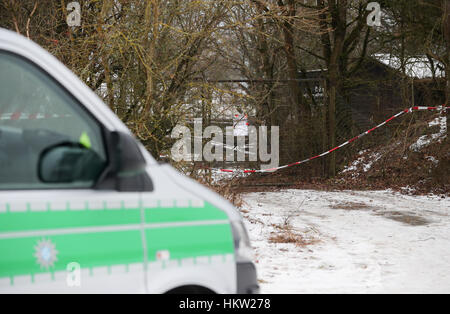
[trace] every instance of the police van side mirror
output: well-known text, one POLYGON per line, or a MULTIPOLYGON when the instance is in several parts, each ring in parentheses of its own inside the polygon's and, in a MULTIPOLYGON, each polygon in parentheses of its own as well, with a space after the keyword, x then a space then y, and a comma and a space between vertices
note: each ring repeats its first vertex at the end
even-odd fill
POLYGON ((138 145, 137 144, 135 139, 130 135, 126 133, 118 132, 112 132, 113 141, 115 148, 115 152, 117 156, 117 175, 123 177, 127 177, 138 175, 144 172, 147 165, 145 159, 142 155, 138 145))
POLYGON ((122 192, 148 192, 153 191, 153 185, 151 180, 146 171, 147 164, 145 159, 140 150, 135 138, 130 134, 118 131, 108 132, 105 137, 107 144, 109 159, 109 164, 107 169, 102 177, 97 184, 95 188, 101 190, 108 190, 113 189, 122 192))
POLYGON ((100 158, 96 152, 78 143, 68 142, 64 142, 49 147, 45 149, 40 153, 38 161, 38 177, 42 183, 63 183, 86 182, 90 181, 95 182, 105 167, 105 162, 100 158))

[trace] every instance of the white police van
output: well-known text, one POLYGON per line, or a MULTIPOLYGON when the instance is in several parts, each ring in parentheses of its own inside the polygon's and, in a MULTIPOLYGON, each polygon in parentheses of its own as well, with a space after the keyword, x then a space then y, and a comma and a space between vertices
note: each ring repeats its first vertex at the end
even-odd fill
POLYGON ((31 41, 10 31, 0 29, 0 293, 32 292, 83 293, 99 292, 107 293, 254 293, 259 291, 248 236, 239 212, 224 199, 170 167, 156 162, 125 126, 93 92, 55 58, 31 41))

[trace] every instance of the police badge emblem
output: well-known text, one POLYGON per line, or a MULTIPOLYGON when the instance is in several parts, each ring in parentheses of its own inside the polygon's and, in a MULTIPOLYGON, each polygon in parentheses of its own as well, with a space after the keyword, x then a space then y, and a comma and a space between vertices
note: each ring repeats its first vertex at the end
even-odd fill
POLYGON ((48 270, 49 268, 54 266, 54 263, 58 260, 57 257, 58 252, 55 248, 55 245, 52 243, 50 239, 41 239, 43 240, 39 240, 34 248, 35 252, 34 256, 36 257, 37 261, 41 268, 44 268, 48 270))

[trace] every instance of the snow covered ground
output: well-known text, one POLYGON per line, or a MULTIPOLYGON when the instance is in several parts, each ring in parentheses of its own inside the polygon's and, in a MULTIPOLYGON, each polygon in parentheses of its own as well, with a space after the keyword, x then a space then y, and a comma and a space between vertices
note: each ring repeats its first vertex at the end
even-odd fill
POLYGON ((241 210, 246 222, 255 251, 255 257, 262 293, 450 293, 450 199, 436 196, 407 196, 389 191, 355 191, 331 192, 304 190, 287 190, 279 192, 244 193, 245 204, 241 210))
POLYGON ((428 146, 433 142, 437 140, 441 140, 447 137, 447 118, 444 116, 441 117, 439 117, 428 123, 428 126, 431 127, 435 126, 439 126, 440 128, 439 132, 434 134, 428 135, 424 135, 419 138, 416 143, 412 144, 410 147, 411 150, 417 152, 428 146))

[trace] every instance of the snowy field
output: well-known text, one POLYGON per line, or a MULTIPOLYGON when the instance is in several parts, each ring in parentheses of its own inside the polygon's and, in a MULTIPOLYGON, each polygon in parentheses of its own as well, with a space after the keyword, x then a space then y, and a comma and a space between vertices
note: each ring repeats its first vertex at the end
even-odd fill
POLYGON ((433 196, 407 196, 389 191, 361 191, 332 192, 301 190, 287 190, 279 192, 269 192, 249 193, 243 195, 245 204, 241 210, 246 222, 255 252, 255 257, 262 293, 450 293, 450 199, 433 196))

